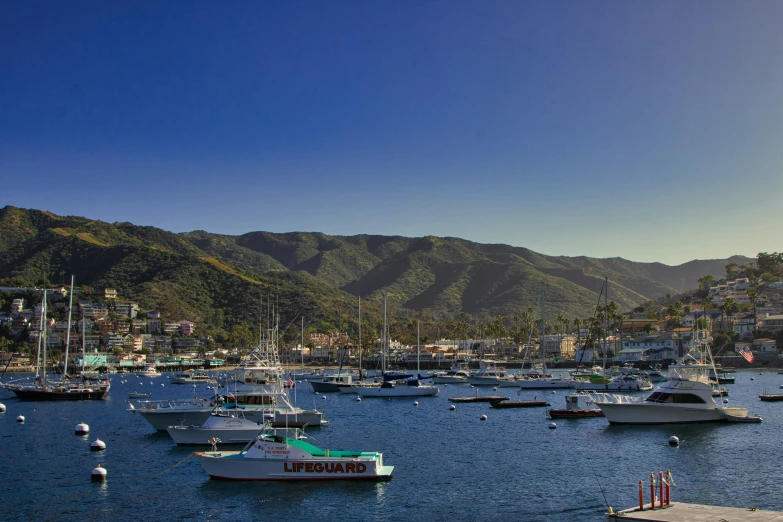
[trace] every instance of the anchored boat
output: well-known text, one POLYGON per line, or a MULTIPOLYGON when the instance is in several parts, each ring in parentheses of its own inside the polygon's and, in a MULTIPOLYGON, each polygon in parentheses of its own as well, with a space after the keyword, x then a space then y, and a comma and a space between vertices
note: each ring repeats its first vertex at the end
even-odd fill
POLYGON ((272 481, 295 480, 377 480, 390 478, 393 470, 393 466, 384 466, 383 455, 378 452, 368 452, 321 449, 303 439, 304 435, 297 430, 296 437, 285 437, 265 431, 261 433, 241 451, 214 451, 196 453, 204 469, 212 478, 234 480, 263 480, 272 481))

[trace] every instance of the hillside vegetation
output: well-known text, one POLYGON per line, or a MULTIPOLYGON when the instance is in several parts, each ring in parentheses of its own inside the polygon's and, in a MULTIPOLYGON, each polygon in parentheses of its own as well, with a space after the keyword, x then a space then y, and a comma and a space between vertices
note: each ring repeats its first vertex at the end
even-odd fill
POLYGON ((514 316, 529 308, 539 308, 541 281, 545 284, 548 315, 588 316, 599 298, 605 276, 609 278, 609 298, 625 310, 666 294, 675 294, 697 286, 697 279, 705 274, 722 275, 728 262, 745 263, 753 259, 740 257, 718 260, 694 261, 677 266, 634 262, 619 258, 602 259, 540 255, 525 248, 499 244, 480 244, 456 238, 357 235, 343 236, 296 232, 281 234, 255 231, 235 237, 200 231, 179 234, 129 223, 110 223, 7 206, 0 210, 0 279, 6 284, 32 285, 46 280, 63 284, 72 273, 78 285, 99 290, 105 287, 116 288, 123 298, 137 301, 146 309, 156 308, 172 316, 207 322, 217 309, 231 322, 257 323, 261 296, 276 296, 283 326, 303 314, 312 320, 335 325, 339 316, 355 316, 357 296, 361 296, 367 310, 377 314, 384 293, 397 314, 412 316, 423 314, 441 319, 457 318, 463 312, 475 317, 514 316))

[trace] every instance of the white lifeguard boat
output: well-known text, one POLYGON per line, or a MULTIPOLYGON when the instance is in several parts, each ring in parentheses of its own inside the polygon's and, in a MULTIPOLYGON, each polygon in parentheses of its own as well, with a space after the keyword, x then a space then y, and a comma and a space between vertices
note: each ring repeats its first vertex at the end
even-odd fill
POLYGON ((382 454, 377 452, 350 451, 321 449, 304 440, 300 430, 296 430, 296 437, 285 437, 265 431, 261 433, 241 451, 214 451, 196 453, 203 467, 210 477, 218 479, 268 481, 314 480, 378 480, 390 478, 394 466, 384 466, 382 454))

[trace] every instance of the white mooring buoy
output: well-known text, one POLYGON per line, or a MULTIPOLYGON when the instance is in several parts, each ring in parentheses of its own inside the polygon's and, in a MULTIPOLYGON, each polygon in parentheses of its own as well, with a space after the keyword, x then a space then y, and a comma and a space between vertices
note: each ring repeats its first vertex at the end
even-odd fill
POLYGON ((493 387, 493 391, 497 391, 499 389, 497 387, 493 387))
POLYGON ((557 427, 556 423, 553 422, 549 424, 549 429, 556 429, 557 427))
POLYGON ((98 438, 96 438, 96 440, 91 443, 90 451, 102 451, 106 449, 106 444, 98 438))
POLYGON ((5 413, 6 411, 6 406, 4 404, 0 403, 0 413, 5 413))
POLYGON ((20 415, 16 417, 16 422, 20 423, 24 423, 25 421, 25 417, 21 415, 20 415))
POLYGON ((680 440, 677 436, 671 435, 673 436, 669 437, 668 442, 669 446, 675 447, 679 447, 680 440))
POLYGON ((481 419, 479 420, 486 421, 488 417, 486 416, 488 415, 483 415, 479 418, 481 419))
POLYGON ((326 400, 327 397, 324 395, 321 397, 322 400, 326 400))
POLYGON ((416 401, 412 404, 416 407, 420 406, 419 405, 418 401, 416 401))
POLYGON ((76 425, 75 430, 75 434, 78 435, 87 435, 89 432, 89 426, 85 423, 81 423, 76 425))
POLYGON ((556 394, 556 390, 555 392, 554 390, 550 393, 555 394, 556 394))
POLYGON ((362 399, 360 395, 359 397, 356 398, 356 402, 361 402, 362 399))
POLYGON ((161 383, 162 388, 164 386, 166 385, 163 383, 161 383))
POLYGON ((456 406, 452 404, 452 405, 449 406, 449 410, 451 411, 455 411, 456 410, 456 406))
POLYGON ((100 465, 93 469, 91 473, 91 477, 92 481, 96 482, 100 482, 106 480, 107 476, 107 470, 100 465))

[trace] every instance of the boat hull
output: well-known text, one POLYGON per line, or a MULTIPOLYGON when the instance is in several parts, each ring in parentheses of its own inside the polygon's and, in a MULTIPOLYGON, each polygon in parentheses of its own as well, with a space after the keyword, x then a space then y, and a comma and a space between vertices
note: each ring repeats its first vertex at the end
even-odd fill
POLYGON ((436 376, 431 379, 434 384, 468 384, 469 382, 468 378, 463 377, 443 376, 436 376))
POLYGON ((344 386, 346 383, 332 382, 327 382, 309 381, 312 387, 314 393, 335 393, 340 392, 340 386, 344 386))
POLYGON ((422 386, 403 386, 405 385, 388 388, 380 387, 360 387, 355 390, 357 394, 364 398, 371 398, 375 397, 379 398, 392 397, 413 397, 436 396, 440 393, 438 387, 422 386))
POLYGON ((521 389, 537 390, 544 389, 569 389, 574 388, 574 382, 569 380, 557 379, 520 379, 517 383, 521 389))
POLYGON ((547 412, 550 418, 580 418, 603 417, 604 413, 598 409, 585 409, 581 410, 550 410, 547 412))
MULTIPOLYGON (((188 410, 167 408, 157 409, 137 409, 133 411, 139 414, 157 431, 164 431, 171 426, 202 426, 209 418, 214 408, 192 409, 188 410)), ((242 411, 245 418, 253 422, 262 423, 267 420, 269 415, 273 415, 272 427, 307 427, 319 426, 324 423, 322 412, 308 411, 299 412, 277 411, 270 409, 253 409, 247 408, 242 411)))
POLYGON ((718 407, 704 408, 640 403, 623 404, 601 403, 596 403, 610 424, 677 424, 711 422, 726 422, 726 415, 738 417, 747 417, 748 411, 744 408, 722 408, 718 407))
POLYGON ((53 401, 76 400, 98 400, 103 398, 106 393, 106 390, 92 391, 62 392, 52 392, 12 389, 20 400, 29 401, 53 401))
POLYGON ((242 457, 239 452, 204 452, 197 454, 205 471, 213 478, 227 480, 258 481, 292 481, 315 480, 379 480, 390 479, 394 466, 383 466, 380 461, 371 459, 323 458, 301 460, 252 458, 242 457))

